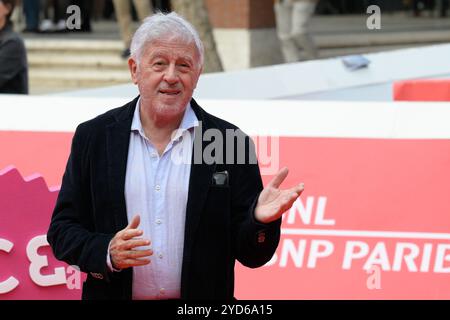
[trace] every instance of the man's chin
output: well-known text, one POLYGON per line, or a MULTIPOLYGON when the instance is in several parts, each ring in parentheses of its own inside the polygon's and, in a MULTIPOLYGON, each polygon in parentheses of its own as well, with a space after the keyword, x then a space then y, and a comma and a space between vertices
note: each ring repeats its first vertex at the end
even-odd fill
POLYGON ((156 105, 155 111, 161 116, 169 117, 173 117, 184 113, 187 103, 185 104, 179 102, 175 103, 169 103, 161 101, 161 102, 156 105))

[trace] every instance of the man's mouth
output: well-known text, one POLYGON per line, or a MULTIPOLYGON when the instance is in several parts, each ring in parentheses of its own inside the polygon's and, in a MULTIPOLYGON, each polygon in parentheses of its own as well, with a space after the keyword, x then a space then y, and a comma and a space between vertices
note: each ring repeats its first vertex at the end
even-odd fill
POLYGON ((175 96, 181 93, 181 91, 179 90, 159 90, 159 93, 166 95, 173 96, 175 96))

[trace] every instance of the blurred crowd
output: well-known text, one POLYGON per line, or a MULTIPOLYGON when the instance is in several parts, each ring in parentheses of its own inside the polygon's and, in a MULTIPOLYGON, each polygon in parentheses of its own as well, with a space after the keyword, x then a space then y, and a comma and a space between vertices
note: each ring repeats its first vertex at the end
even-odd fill
POLYGON ((127 8, 134 18, 139 18, 140 12, 142 7, 153 8, 163 11, 170 11, 169 0, 143 0, 139 1, 121 0, 98 0, 94 1, 86 0, 18 0, 15 4, 19 7, 18 14, 22 11, 25 22, 25 27, 22 32, 44 33, 53 32, 68 32, 65 25, 65 21, 69 14, 66 9, 73 4, 80 8, 81 16, 81 28, 72 31, 77 32, 92 32, 91 19, 109 19, 114 18, 117 14, 117 19, 119 19, 118 15, 122 13, 123 8, 127 8), (132 1, 135 6, 130 6, 132 1))
MULTIPOLYGON (((20 21, 21 31, 27 33, 94 32, 91 20, 113 20, 117 21, 124 46, 122 57, 127 58, 130 54, 130 46, 133 33, 133 21, 141 21, 155 11, 170 12, 170 0, 15 0, 0 0, 0 93, 6 91, 24 93, 28 92, 26 72, 27 68, 25 47, 19 33, 13 33, 12 22, 20 21), (70 6, 77 6, 79 14, 78 24, 76 28, 68 28, 68 20, 73 13, 70 6)), ((399 11, 409 11, 413 16, 446 17, 448 13, 450 0, 273 0, 277 34, 280 41, 280 46, 285 62, 293 62, 318 58, 318 49, 308 30, 309 21, 314 14, 324 15, 329 14, 365 14, 367 7, 374 4, 380 6, 382 12, 399 11)))
POLYGON ((140 21, 151 14, 155 10, 164 11, 170 11, 170 0, 98 0, 94 1, 86 0, 17 0, 15 4, 23 10, 16 10, 17 19, 23 19, 25 27, 21 31, 25 33, 51 33, 74 32, 93 32, 91 20, 107 19, 116 19, 119 25, 121 34, 125 49, 122 55, 125 59, 129 54, 129 50, 132 34, 133 34, 132 25, 133 20, 140 21), (67 18, 76 11, 68 10, 73 5, 78 6, 80 14, 81 23, 79 28, 68 29, 66 25, 67 18))
POLYGON ((406 2, 408 2, 412 4, 413 10, 415 16, 420 16, 425 11, 427 11, 432 14, 433 12, 438 11, 440 17, 446 17, 448 13, 449 5, 450 0, 410 0, 406 2))
POLYGON ((133 33, 133 20, 141 21, 155 10, 170 11, 169 0, 98 0, 94 1, 86 0, 0 0, 0 93, 15 93, 28 94, 28 71, 27 54, 23 40, 19 34, 14 31, 13 22, 19 20, 24 27, 21 31, 25 33, 88 32, 93 32, 91 19, 105 19, 116 18, 125 48, 122 54, 123 59, 130 55, 130 46, 133 33), (78 22, 76 28, 68 28, 68 17, 78 12, 78 22), (77 10, 69 10, 73 5, 77 6, 77 10))
POLYGON ((421 16, 426 10, 429 16, 446 17, 450 0, 389 0, 391 1, 376 0, 274 0, 274 10, 276 22, 277 32, 285 62, 294 62, 309 59, 316 59, 318 56, 318 50, 308 30, 308 25, 311 18, 314 14, 348 14, 355 13, 364 14, 367 9, 370 5, 378 5, 382 12, 405 10, 411 11, 415 17, 421 16))
POLYGON ((400 10, 412 12, 414 16, 420 16, 425 15, 437 17, 446 17, 449 12, 449 0, 319 0, 316 12, 319 14, 348 14, 365 13, 367 7, 371 5, 378 5, 383 12, 391 12, 400 10))

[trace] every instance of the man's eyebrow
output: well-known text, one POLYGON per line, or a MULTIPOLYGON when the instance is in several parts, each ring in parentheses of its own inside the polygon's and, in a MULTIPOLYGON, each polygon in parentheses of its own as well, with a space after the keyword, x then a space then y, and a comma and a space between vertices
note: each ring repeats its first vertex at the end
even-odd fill
POLYGON ((162 52, 154 52, 156 53, 152 53, 150 56, 150 59, 153 59, 162 57, 166 54, 168 53, 162 52))
MULTIPOLYGON (((166 58, 164 57, 168 55, 171 53, 163 51, 159 51, 159 52, 152 53, 149 58, 149 61, 160 58, 166 58)), ((187 62, 191 64, 194 64, 194 58, 189 56, 182 56, 177 59, 178 60, 182 60, 187 62)))
POLYGON ((183 56, 179 59, 184 60, 192 64, 193 64, 194 61, 191 57, 187 56, 183 56))

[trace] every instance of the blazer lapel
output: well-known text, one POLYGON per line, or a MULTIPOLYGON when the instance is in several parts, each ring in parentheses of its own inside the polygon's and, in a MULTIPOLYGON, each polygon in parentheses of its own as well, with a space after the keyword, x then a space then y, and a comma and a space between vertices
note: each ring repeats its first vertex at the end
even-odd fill
POLYGON ((216 165, 212 164, 210 165, 203 163, 203 156, 200 163, 196 163, 196 153, 203 155, 203 152, 208 143, 202 140, 204 132, 209 128, 209 124, 205 116, 204 112, 196 103, 192 98, 191 105, 200 123, 201 130, 197 129, 195 133, 189 185, 188 197, 186 210, 185 231, 181 284, 181 298, 185 297, 187 293, 187 285, 189 272, 191 252, 201 215, 212 179, 212 176, 215 171, 216 165))
POLYGON ((132 119, 138 98, 129 103, 128 107, 121 113, 117 117, 114 122, 107 127, 106 140, 107 164, 108 183, 111 197, 110 197, 112 209, 114 213, 114 217, 117 230, 125 228, 128 223, 126 208, 124 191, 128 152, 132 119))

